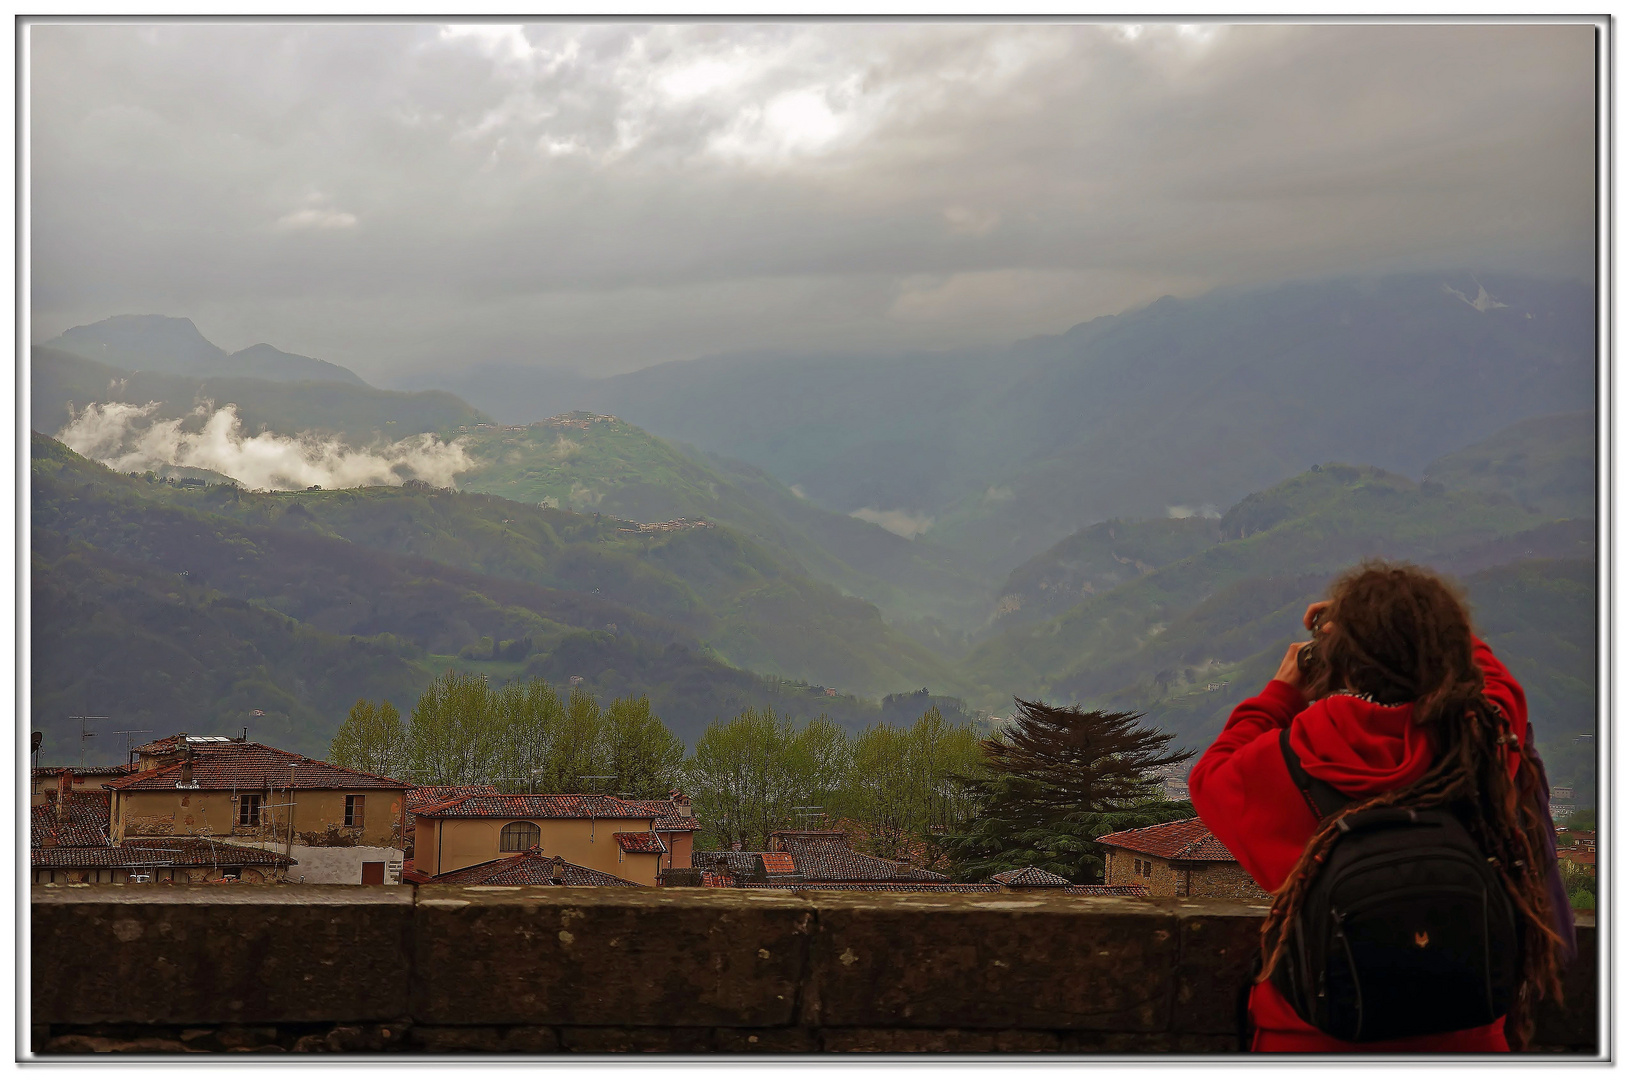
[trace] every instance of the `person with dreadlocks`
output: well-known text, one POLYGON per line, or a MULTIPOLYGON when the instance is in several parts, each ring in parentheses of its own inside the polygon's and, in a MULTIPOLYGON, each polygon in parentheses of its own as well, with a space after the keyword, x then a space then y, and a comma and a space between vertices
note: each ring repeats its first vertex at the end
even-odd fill
POLYGON ((1252 1050, 1266 1052, 1497 1052, 1527 1045, 1533 997, 1557 994, 1559 969, 1571 950, 1571 914, 1563 891, 1544 877, 1553 860, 1553 837, 1541 764, 1530 747, 1526 699, 1520 684, 1472 631, 1466 606, 1452 587, 1430 571, 1408 565, 1369 561, 1338 578, 1327 600, 1311 605, 1304 619, 1316 642, 1294 644, 1264 691, 1236 706, 1224 730, 1190 773, 1189 794, 1200 818, 1274 900, 1262 933, 1262 969, 1248 995, 1252 1050), (1522 992, 1511 1014, 1482 1027, 1382 1042, 1349 1043, 1327 1035, 1301 1018, 1270 979, 1308 882, 1339 834, 1338 819, 1381 806, 1456 807, 1472 837, 1490 856, 1520 919, 1522 992), (1321 820, 1290 773, 1280 741, 1283 728, 1304 771, 1353 801, 1344 809, 1321 820))

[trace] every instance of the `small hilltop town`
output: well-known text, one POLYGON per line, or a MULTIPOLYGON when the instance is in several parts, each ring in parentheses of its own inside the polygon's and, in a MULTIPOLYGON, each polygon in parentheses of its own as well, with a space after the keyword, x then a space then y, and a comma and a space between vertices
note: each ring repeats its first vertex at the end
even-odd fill
POLYGON ((601 794, 505 794, 488 785, 424 786, 337 766, 240 737, 179 733, 135 748, 124 765, 34 767, 31 792, 31 872, 34 885, 199 883, 245 885, 285 882, 360 885, 533 885, 976 893, 1034 891, 1061 896, 1258 898, 1263 895, 1219 841, 1195 818, 1108 834, 1097 841, 1108 849, 1104 883, 1082 885, 1035 867, 994 874, 982 882, 955 882, 944 874, 856 850, 848 833, 839 829, 787 829, 771 833, 767 850, 696 850, 695 837, 704 829, 685 794, 674 789, 666 799, 640 800, 601 794))

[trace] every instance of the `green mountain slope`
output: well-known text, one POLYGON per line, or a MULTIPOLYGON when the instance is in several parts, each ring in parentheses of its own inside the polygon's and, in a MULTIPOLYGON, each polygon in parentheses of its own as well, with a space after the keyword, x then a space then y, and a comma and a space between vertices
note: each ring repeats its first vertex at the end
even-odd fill
POLYGON ((194 428, 203 421, 191 415, 199 403, 235 404, 246 433, 266 430, 291 435, 307 432, 341 436, 359 444, 484 422, 484 415, 452 395, 441 391, 405 392, 383 390, 362 384, 270 381, 258 378, 188 375, 123 369, 51 348, 36 346, 31 351, 31 427, 53 435, 69 422, 69 403, 80 409, 90 403, 116 401, 142 405, 156 401, 162 406, 153 414, 160 418, 187 418, 194 428))
POLYGON ((576 413, 525 425, 476 427, 464 436, 477 468, 459 477, 460 489, 492 493, 518 502, 564 507, 648 523, 699 517, 726 526, 761 545, 783 564, 879 605, 894 620, 924 624, 918 632, 933 636, 936 624, 961 629, 977 624, 990 582, 949 553, 906 540, 869 523, 827 511, 800 498, 764 472, 726 459, 690 453, 615 417, 576 413))
POLYGON ((1454 489, 1500 492, 1537 511, 1557 517, 1591 517, 1596 516, 1597 442, 1594 411, 1533 417, 1510 426, 1462 450, 1441 457, 1425 468, 1423 478, 1454 489))
MULTIPOLYGON (((969 674, 1005 698, 1013 694, 1111 704, 1141 710, 1193 746, 1201 746, 1217 732, 1231 706, 1269 679, 1288 642, 1295 639, 1304 607, 1322 594, 1333 575, 1367 556, 1414 560, 1456 575, 1469 575, 1516 560, 1555 558, 1587 562, 1595 557, 1592 521, 1550 521, 1501 495, 1450 491, 1378 470, 1326 465, 1243 500, 1216 524, 1220 542, 1087 599, 1053 620, 1004 631, 975 649, 966 661, 969 674)), ((1536 663, 1520 644, 1511 665, 1536 663)))
POLYGON ((521 505, 493 497, 430 490, 427 486, 291 493, 253 493, 226 486, 186 489, 113 474, 44 438, 35 438, 33 499, 36 525, 191 579, 230 596, 260 602, 323 632, 366 636, 391 633, 434 655, 481 650, 481 643, 529 640, 543 652, 570 631, 612 629, 658 646, 678 642, 738 667, 874 696, 925 684, 953 691, 959 684, 946 664, 884 623, 874 607, 782 567, 760 547, 721 527, 641 534, 628 522, 521 505))

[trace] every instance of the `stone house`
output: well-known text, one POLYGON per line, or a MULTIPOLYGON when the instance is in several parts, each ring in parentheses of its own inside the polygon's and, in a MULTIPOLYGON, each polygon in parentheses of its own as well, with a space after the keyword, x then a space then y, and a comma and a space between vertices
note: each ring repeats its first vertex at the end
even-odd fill
POLYGON ((71 773, 74 790, 100 791, 106 783, 125 777, 134 769, 130 766, 116 765, 112 766, 54 766, 34 767, 31 771, 31 805, 39 805, 46 801, 50 794, 58 787, 61 775, 65 772, 71 773))
POLYGON ((411 785, 389 778, 346 769, 294 753, 238 739, 179 735, 139 748, 135 772, 105 785, 112 797, 110 828, 112 842, 177 837, 211 838, 279 853, 299 866, 291 878, 309 883, 399 884, 404 858, 400 840, 405 826, 405 792, 411 785))
POLYGON ((643 885, 657 885, 659 869, 669 851, 655 825, 663 816, 662 810, 608 796, 585 794, 522 794, 518 795, 468 795, 415 809, 414 871, 440 880, 461 869, 532 851, 643 885))
POLYGON ((31 825, 30 873, 33 884, 184 882, 229 880, 260 883, 284 880, 291 859, 280 853, 198 837, 134 839, 114 844, 110 829, 111 793, 102 790, 80 791, 72 787, 77 771, 64 769, 59 775, 58 788, 42 790, 40 801, 30 807, 31 825))
POLYGON ((1261 900, 1269 895, 1255 883, 1223 845, 1197 817, 1103 835, 1095 841, 1106 847, 1105 882, 1108 886, 1143 884, 1151 897, 1193 897, 1261 900))

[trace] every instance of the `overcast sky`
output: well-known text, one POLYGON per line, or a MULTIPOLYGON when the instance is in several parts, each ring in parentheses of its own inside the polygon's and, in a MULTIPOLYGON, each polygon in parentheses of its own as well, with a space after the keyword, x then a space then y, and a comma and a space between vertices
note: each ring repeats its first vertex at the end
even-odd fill
POLYGON ((185 315, 228 350, 261 341, 347 365, 376 382, 410 386, 428 370, 491 360, 614 372, 731 349, 936 349, 1048 333, 1170 293, 1187 296, 1217 285, 1380 268, 1463 267, 1591 276, 1594 240, 1594 29, 1588 26, 762 25, 33 25, 30 55, 33 339, 121 312, 185 315))

